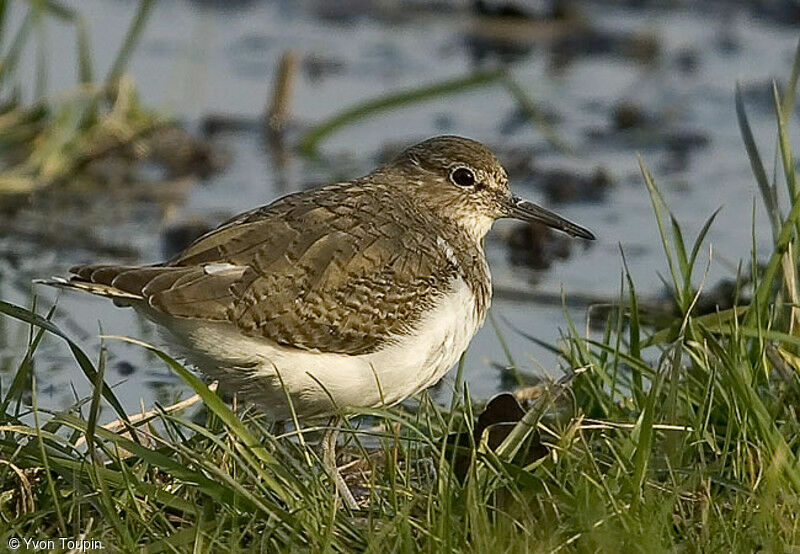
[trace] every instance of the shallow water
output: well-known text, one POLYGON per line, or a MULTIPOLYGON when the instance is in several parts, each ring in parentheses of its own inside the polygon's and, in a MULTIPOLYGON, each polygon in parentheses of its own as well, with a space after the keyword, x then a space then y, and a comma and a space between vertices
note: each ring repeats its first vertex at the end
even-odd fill
MULTIPOLYGON (((748 103, 750 119, 765 160, 772 160, 775 142, 769 82, 789 75, 797 30, 758 17, 735 4, 722 2, 707 9, 631 9, 579 2, 584 18, 605 31, 646 33, 658 39, 661 54, 655 64, 641 64, 618 53, 578 55, 567 65, 557 66, 546 44, 535 43, 510 64, 513 76, 531 97, 559 116, 554 129, 578 154, 566 155, 548 145, 539 130, 526 123, 514 124, 515 102, 502 87, 491 86, 396 110, 342 129, 322 144, 322 164, 289 155, 283 168, 274 162, 257 132, 220 132, 212 141, 234 157, 230 167, 191 188, 175 208, 180 215, 215 222, 298 189, 368 172, 387 144, 402 145, 436 134, 451 133, 473 137, 496 147, 542 169, 570 169, 586 175, 603 165, 617 184, 602 199, 551 204, 537 185, 536 174, 518 172, 512 188, 591 228, 599 238, 593 245, 572 244, 570 257, 542 272, 511 265, 503 238, 513 224, 500 221, 486 242, 495 284, 502 289, 551 295, 554 303, 496 299, 492 310, 515 362, 526 372, 560 374, 554 356, 511 330, 507 322, 544 341, 555 342, 566 323, 559 295, 615 300, 619 292, 623 249, 640 295, 655 298, 665 294, 657 273, 667 273, 649 199, 639 174, 636 153, 640 152, 690 238, 717 207, 725 207, 708 235, 714 252, 708 282, 733 276, 736 264, 749 258, 753 202, 757 203, 755 231, 757 249, 768 253, 770 234, 736 124, 733 96, 735 80, 759 84, 748 103), (612 107, 623 99, 635 102, 657 118, 651 133, 609 133, 612 107), (682 157, 667 149, 665 135, 691 132, 707 136, 707 146, 688 149, 682 157), (732 53, 721 46, 728 37, 736 47, 732 53), (681 55, 686 66, 696 62, 694 71, 680 70, 681 55)), ((145 102, 175 115, 196 131, 209 113, 259 119, 267 100, 277 59, 286 49, 296 49, 302 61, 291 105, 300 130, 360 101, 393 91, 468 73, 477 68, 467 40, 478 24, 461 8, 439 14, 405 8, 356 16, 325 2, 241 2, 229 3, 158 1, 129 69, 145 102), (323 75, 314 77, 305 60, 315 57, 323 75)), ((42 212, 42 218, 91 218, 102 242, 132 247, 139 253, 125 261, 152 262, 162 258, 163 207, 150 203, 132 204, 109 192, 90 203, 42 212)), ((63 273, 72 264, 115 257, 75 248, 36 245, 1 231, 0 296, 10 302, 28 304, 29 279, 63 273)), ((186 391, 161 364, 134 346, 110 341, 109 381, 128 410, 172 400, 186 391)), ((103 300, 66 292, 60 296, 56 320, 89 354, 97 356, 100 332, 157 341, 149 324, 103 300)), ((45 341, 36 368, 40 402, 62 408, 91 389, 64 347, 54 338, 45 341)), ((91 28, 97 69, 107 69, 137 5, 128 1, 85 0, 67 3, 85 13, 91 28)), ((464 373, 474 397, 485 398, 504 387, 497 367, 509 364, 491 323, 472 341, 464 373)), ((74 29, 50 20, 47 29, 50 92, 68 91, 74 82, 74 29)), ((10 321, 0 320, 0 367, 15 368, 28 332, 10 321)), ((586 307, 578 302, 570 311, 580 329, 585 327, 586 307)), ((52 291, 37 289, 42 306, 56 297, 52 291)), ((22 64, 23 74, 32 79, 31 59, 22 64)), ((453 376, 435 393, 446 397, 453 376)), ((12 376, 0 373, 4 386, 12 376)))

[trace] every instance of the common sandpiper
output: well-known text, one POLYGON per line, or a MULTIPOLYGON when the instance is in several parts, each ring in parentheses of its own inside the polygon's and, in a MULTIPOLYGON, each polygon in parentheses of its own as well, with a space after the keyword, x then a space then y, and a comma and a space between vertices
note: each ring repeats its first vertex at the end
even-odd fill
POLYGON ((275 420, 290 418, 289 402, 299 418, 331 414, 350 409, 393 405, 436 383, 452 368, 484 321, 492 296, 491 278, 484 251, 484 238, 496 219, 513 218, 547 225, 577 238, 594 239, 592 232, 510 192, 506 172, 492 152, 477 141, 453 136, 438 136, 410 147, 391 162, 363 177, 285 196, 272 203, 237 216, 203 236, 168 262, 144 266, 96 264, 73 267, 69 279, 56 278, 44 282, 112 298, 117 305, 131 306, 161 326, 184 358, 240 398, 253 402, 275 420))

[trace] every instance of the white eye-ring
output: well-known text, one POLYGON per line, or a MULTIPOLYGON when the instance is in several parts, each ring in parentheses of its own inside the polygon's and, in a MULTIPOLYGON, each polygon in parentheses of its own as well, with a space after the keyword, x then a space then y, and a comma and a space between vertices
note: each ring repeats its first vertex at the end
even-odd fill
POLYGON ((462 187, 471 187, 475 185, 476 181, 475 175, 473 171, 466 167, 461 166, 453 169, 450 173, 450 179, 455 184, 462 187))

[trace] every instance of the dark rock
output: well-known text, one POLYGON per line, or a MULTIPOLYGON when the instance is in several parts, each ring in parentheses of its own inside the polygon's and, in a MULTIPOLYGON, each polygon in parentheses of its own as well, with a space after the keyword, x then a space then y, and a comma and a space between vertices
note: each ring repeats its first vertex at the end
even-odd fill
POLYGON ((130 376, 136 371, 136 367, 128 361, 122 360, 115 363, 114 368, 121 376, 130 376))
POLYGON ((192 3, 201 8, 216 11, 238 11, 246 8, 255 3, 255 0, 191 0, 192 3))
POLYGON ((733 31, 731 22, 725 22, 727 23, 720 26, 715 39, 715 45, 717 50, 724 55, 732 55, 738 53, 741 48, 741 38, 733 31))
POLYGON ((749 279, 745 279, 741 282, 737 284, 736 280, 732 279, 723 279, 713 287, 701 293, 695 306, 694 311, 695 315, 703 315, 717 312, 732 308, 737 305, 743 305, 750 302, 752 298, 752 285, 749 279))
POLYGON ((604 167, 599 167, 590 175, 581 175, 564 170, 554 170, 544 173, 539 177, 540 187, 545 193, 550 201, 556 203, 597 201, 603 199, 608 190, 614 186, 614 181, 610 173, 604 167))
MULTIPOLYGON (((513 394, 506 392, 497 395, 488 401, 484 409, 476 419, 471 439, 467 433, 453 434, 448 437, 448 443, 453 446, 460 447, 455 459, 454 472, 459 479, 463 479, 468 471, 471 458, 471 453, 463 451, 472 445, 479 446, 485 435, 486 443, 490 450, 495 451, 502 443, 514 428, 522 419, 526 413, 513 394)), ((513 462, 523 467, 547 455, 549 449, 542 444, 538 431, 534 431, 528 441, 521 447, 513 462)))
POLYGON ((675 66, 684 74, 692 74, 696 73, 700 65, 701 59, 700 53, 696 48, 690 47, 684 47, 677 52, 674 59, 675 66))
POLYGON ((368 18, 379 19, 386 17, 388 15, 385 10, 388 6, 383 6, 381 2, 376 2, 372 0, 339 0, 334 2, 326 1, 316 1, 311 3, 309 7, 314 16, 325 22, 341 25, 351 25, 362 19, 368 18))
POLYGON ((533 180, 536 171, 534 163, 536 155, 536 151, 529 147, 512 147, 501 151, 495 150, 499 152, 498 155, 502 162, 503 166, 507 171, 512 182, 533 180))
POLYGON ((203 116, 200 126, 201 132, 204 136, 212 137, 217 134, 224 133, 258 133, 263 129, 264 125, 263 120, 260 118, 214 113, 203 116))
POLYGON ((500 3, 488 2, 485 0, 475 0, 472 4, 472 10, 476 15, 530 20, 535 17, 532 13, 511 2, 500 3))
POLYGON ((611 56, 647 64, 655 62, 660 54, 661 46, 657 37, 651 34, 614 32, 590 28, 585 28, 579 32, 565 34, 553 42, 551 52, 562 66, 577 57, 600 56, 611 56))
POLYGON ((189 246, 193 241, 214 228, 209 222, 195 218, 186 220, 173 222, 164 228, 161 234, 162 253, 166 258, 171 258, 179 253, 189 246))
POLYGON ((523 6, 518 3, 507 1, 503 2, 487 0, 475 0, 472 4, 472 13, 479 16, 524 21, 569 19, 575 16, 575 9, 572 0, 553 0, 549 2, 544 2, 538 10, 529 5, 523 6))
POLYGON ((470 54, 472 60, 475 65, 480 65, 489 60, 496 60, 502 64, 509 64, 519 60, 529 55, 534 47, 533 41, 524 41, 507 35, 499 34, 489 37, 485 32, 468 34, 465 39, 465 45, 470 54))
POLYGON ((626 130, 636 128, 642 128, 652 121, 652 117, 646 113, 640 106, 632 102, 626 101, 620 101, 612 110, 612 125, 617 130, 626 130))
POLYGON ((762 18, 776 24, 793 26, 800 22, 800 3, 794 0, 755 0, 748 3, 753 13, 756 17, 762 18))
POLYGON ((246 34, 235 40, 229 47, 233 52, 242 52, 258 54, 263 54, 269 51, 274 45, 275 41, 276 40, 265 35, 257 34, 246 34))
MULTIPOLYGON (((520 107, 514 107, 503 119, 499 125, 501 136, 507 136, 513 134, 523 129, 531 126, 531 114, 520 107)), ((562 121, 562 117, 550 106, 537 106, 538 110, 536 125, 540 121, 551 126, 558 124, 562 121)))
POLYGON ((471 11, 476 17, 475 23, 467 34, 465 42, 475 64, 480 64, 488 60, 493 60, 505 64, 511 63, 529 54, 537 43, 550 40, 565 33, 570 34, 582 31, 583 25, 569 0, 554 0, 550 2, 543 2, 538 7, 525 3, 477 0, 471 4, 471 11))
POLYGON ((672 154, 685 154, 691 151, 707 146, 710 140, 707 134, 701 131, 683 130, 677 130, 670 133, 664 137, 664 143, 672 154))
POLYGON ((571 251, 571 239, 563 234, 555 232, 551 228, 539 223, 520 223, 515 225, 508 236, 507 242, 509 249, 510 262, 515 265, 529 267, 536 270, 544 270, 549 268, 555 260, 569 258, 571 251))
POLYGON ((173 178, 191 175, 206 178, 220 171, 229 165, 231 158, 223 149, 209 141, 193 137, 181 127, 171 126, 163 129, 153 135, 147 144, 152 160, 158 163, 166 169, 168 178, 173 178))
POLYGON ((310 80, 317 81, 329 76, 338 75, 344 72, 346 65, 343 60, 331 57, 318 53, 308 54, 303 60, 302 65, 304 71, 310 80))
POLYGON ((587 131, 588 138, 595 142, 602 142, 604 148, 623 149, 627 148, 646 149, 667 149, 672 157, 669 164, 678 167, 685 167, 688 161, 687 157, 690 152, 706 146, 710 139, 706 132, 680 127, 673 113, 667 110, 657 113, 650 112, 639 105, 627 100, 621 100, 611 108, 609 126, 606 128, 592 128, 587 131))

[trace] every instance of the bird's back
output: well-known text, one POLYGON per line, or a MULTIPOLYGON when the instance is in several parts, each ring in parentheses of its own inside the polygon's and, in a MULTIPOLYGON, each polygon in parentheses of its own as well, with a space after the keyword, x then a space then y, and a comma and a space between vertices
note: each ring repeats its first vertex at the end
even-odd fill
POLYGON ((419 208, 397 187, 372 176, 367 184, 362 179, 289 195, 267 206, 239 215, 201 238, 167 263, 151 266, 86 265, 74 268, 69 285, 134 303, 138 302, 166 317, 219 323, 232 326, 237 332, 299 349, 355 355, 373 352, 400 336, 411 333, 423 315, 462 278, 476 296, 476 314, 481 321, 489 301, 488 272, 480 245, 464 239, 454 229, 419 208))

